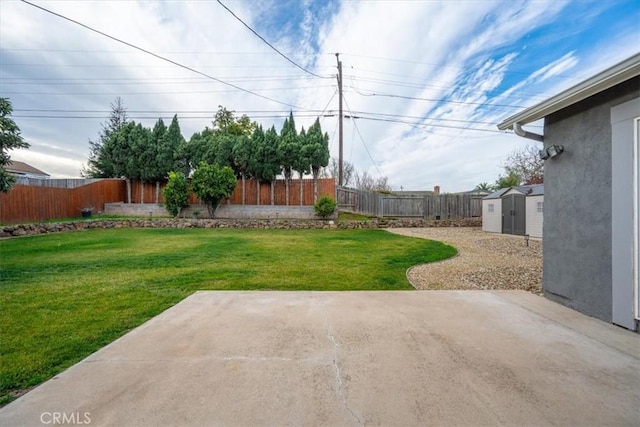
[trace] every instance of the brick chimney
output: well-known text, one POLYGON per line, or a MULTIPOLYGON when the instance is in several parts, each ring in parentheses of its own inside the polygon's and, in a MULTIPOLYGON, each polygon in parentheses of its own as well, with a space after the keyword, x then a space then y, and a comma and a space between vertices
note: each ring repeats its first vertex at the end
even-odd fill
POLYGON ((436 186, 434 186, 433 192, 435 195, 439 195, 440 193, 440 188, 437 184, 436 186))

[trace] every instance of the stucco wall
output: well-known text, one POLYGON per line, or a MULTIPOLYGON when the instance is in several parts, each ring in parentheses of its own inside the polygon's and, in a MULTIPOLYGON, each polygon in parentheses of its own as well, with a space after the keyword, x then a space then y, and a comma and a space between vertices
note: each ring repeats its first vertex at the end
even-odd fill
POLYGON ((564 145, 565 151, 561 156, 545 161, 545 189, 543 259, 543 288, 547 297, 590 315, 610 322, 612 318, 611 207, 612 198, 611 193, 612 162, 610 108, 640 95, 639 79, 635 78, 549 116, 545 120, 545 147, 556 144, 564 145))
POLYGON ((489 232, 502 233, 502 208, 501 199, 490 199, 482 201, 482 231, 489 232), (492 204, 494 205, 493 212, 489 212, 489 205, 492 204))
POLYGON ((543 219, 544 207, 542 212, 538 212, 538 203, 544 203, 544 196, 540 195, 541 196, 527 196, 525 200, 525 206, 526 212, 525 216, 526 220, 526 233, 532 237, 541 238, 543 237, 543 219))

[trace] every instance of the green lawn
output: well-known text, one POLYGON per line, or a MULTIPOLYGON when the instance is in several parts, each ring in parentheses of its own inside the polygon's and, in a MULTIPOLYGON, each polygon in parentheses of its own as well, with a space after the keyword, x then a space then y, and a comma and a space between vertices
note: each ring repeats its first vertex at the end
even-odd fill
POLYGON ((404 237, 378 230, 235 230, 213 229, 111 229, 0 240, 0 404, 7 403, 24 390, 44 381, 198 290, 397 290, 412 289, 405 276, 406 269, 413 265, 447 258, 457 253, 454 248, 438 242, 404 237))
POLYGON ((359 221, 367 221, 371 219, 370 217, 363 215, 355 213, 349 212, 339 212, 338 217, 338 222, 359 221))

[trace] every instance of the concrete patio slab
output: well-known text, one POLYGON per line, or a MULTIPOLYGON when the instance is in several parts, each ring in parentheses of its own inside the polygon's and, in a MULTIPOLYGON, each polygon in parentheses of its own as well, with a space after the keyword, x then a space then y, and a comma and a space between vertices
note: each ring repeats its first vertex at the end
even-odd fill
POLYGON ((585 316, 524 291, 409 291, 401 292, 198 292, 0 410, 1 426, 52 425, 54 421, 102 426, 301 425, 636 425, 640 424, 640 336, 585 316))

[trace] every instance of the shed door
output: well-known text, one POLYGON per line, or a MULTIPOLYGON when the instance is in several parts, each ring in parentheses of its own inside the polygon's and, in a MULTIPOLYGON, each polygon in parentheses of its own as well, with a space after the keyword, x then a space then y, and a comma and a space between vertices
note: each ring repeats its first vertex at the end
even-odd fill
POLYGON ((502 232, 508 234, 525 235, 525 196, 523 195, 512 194, 502 197, 502 232))
POLYGON ((611 108, 611 138, 612 142, 611 195, 611 256, 610 260, 611 270, 612 322, 616 324, 632 330, 640 330, 640 324, 635 320, 639 318, 640 293, 638 280, 640 263, 640 120, 638 113, 640 109, 640 97, 611 108))

